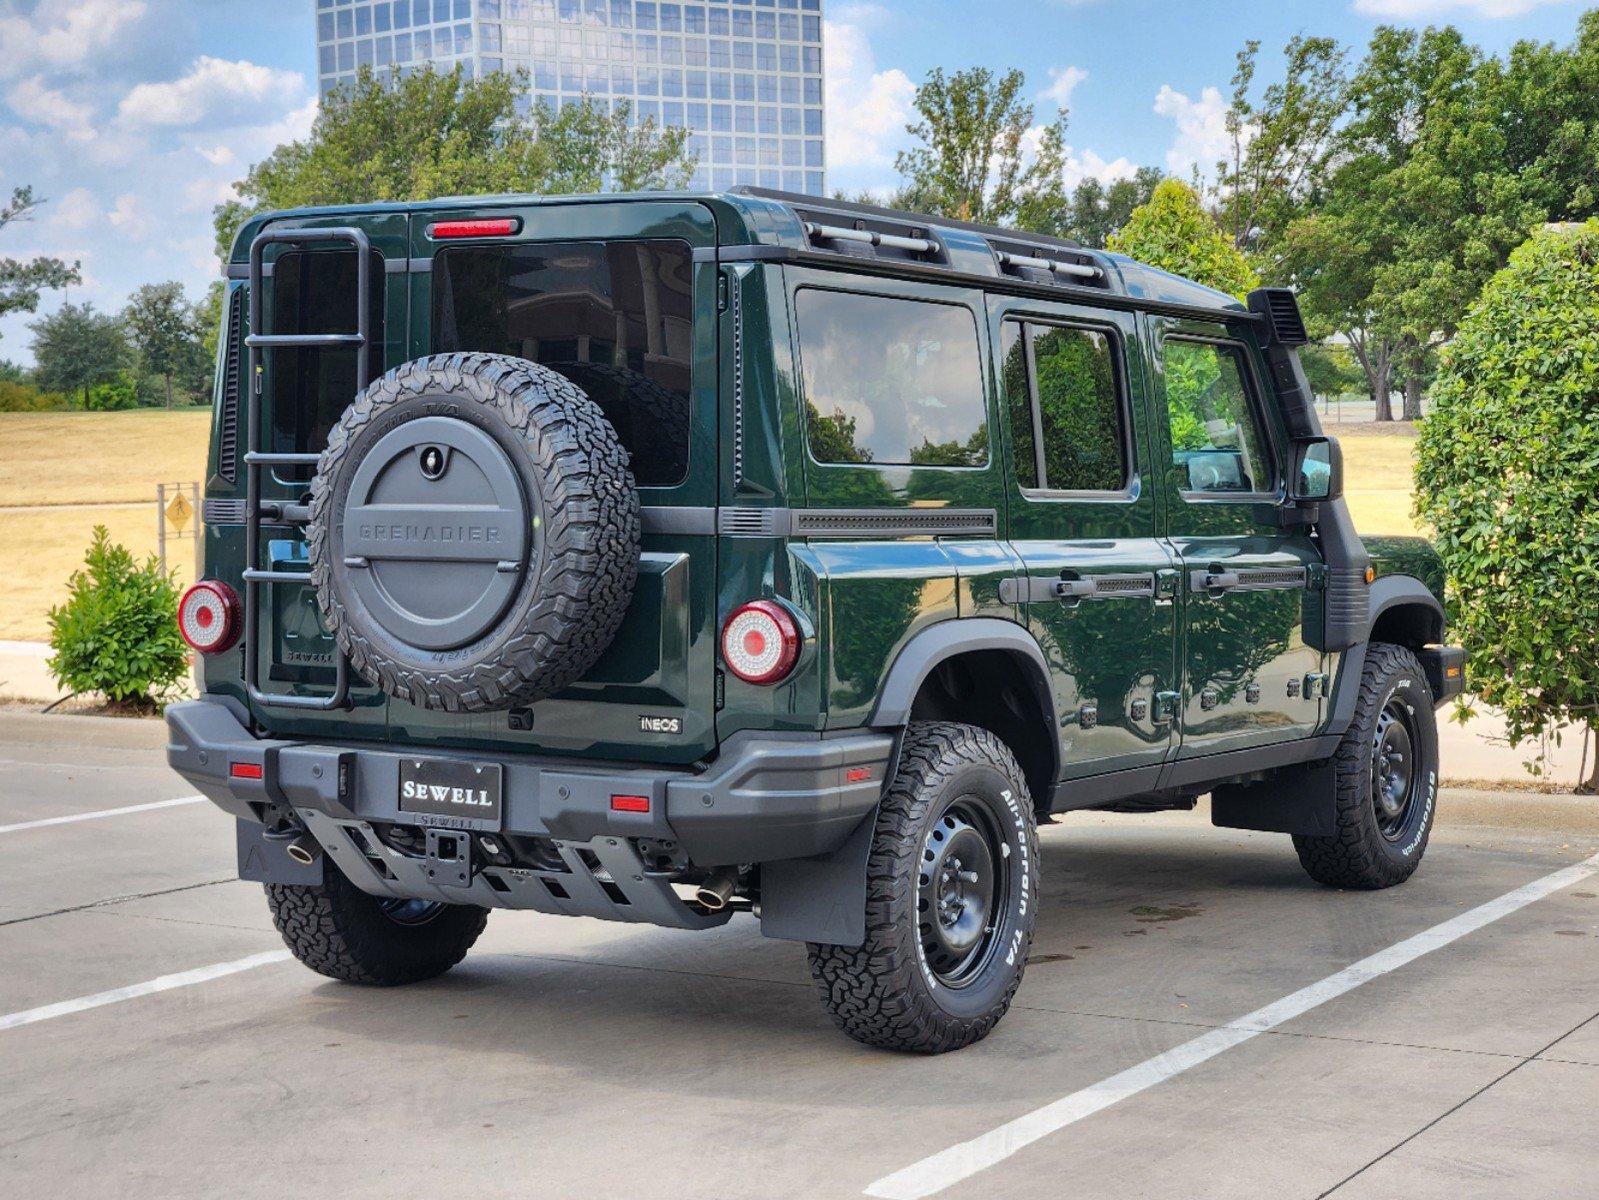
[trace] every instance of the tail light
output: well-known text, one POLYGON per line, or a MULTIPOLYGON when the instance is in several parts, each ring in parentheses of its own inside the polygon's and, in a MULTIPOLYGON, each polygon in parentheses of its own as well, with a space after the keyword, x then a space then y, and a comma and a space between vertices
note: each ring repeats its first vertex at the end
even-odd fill
POLYGON ((232 648, 239 634, 241 609, 238 596, 231 587, 220 581, 204 580, 191 587, 183 594, 178 607, 178 623, 180 634, 191 648, 202 654, 218 654, 232 648))
POLYGON ((778 603, 765 599, 744 604, 730 615, 723 627, 721 638, 722 657, 729 670, 741 680, 755 684, 773 684, 785 678, 792 670, 798 657, 800 642, 800 631, 794 617, 778 603))

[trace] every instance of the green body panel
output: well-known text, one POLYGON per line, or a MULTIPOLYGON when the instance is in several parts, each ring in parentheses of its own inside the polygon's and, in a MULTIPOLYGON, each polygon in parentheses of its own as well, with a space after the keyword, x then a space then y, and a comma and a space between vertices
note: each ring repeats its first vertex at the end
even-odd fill
POLYGON ((1420 581, 1442 606, 1445 602, 1445 569, 1441 558, 1433 544, 1421 537, 1389 535, 1365 536, 1362 541, 1368 552, 1377 578, 1399 575, 1410 576, 1420 581))

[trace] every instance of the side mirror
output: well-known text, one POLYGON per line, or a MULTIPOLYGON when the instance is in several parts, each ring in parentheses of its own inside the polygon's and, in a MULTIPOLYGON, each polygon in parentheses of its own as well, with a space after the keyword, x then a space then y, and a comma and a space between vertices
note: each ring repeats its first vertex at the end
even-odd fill
POLYGON ((1294 444, 1294 460, 1289 500, 1294 503, 1305 504, 1338 500, 1343 494, 1343 463, 1340 445, 1335 438, 1319 436, 1296 440, 1294 444))

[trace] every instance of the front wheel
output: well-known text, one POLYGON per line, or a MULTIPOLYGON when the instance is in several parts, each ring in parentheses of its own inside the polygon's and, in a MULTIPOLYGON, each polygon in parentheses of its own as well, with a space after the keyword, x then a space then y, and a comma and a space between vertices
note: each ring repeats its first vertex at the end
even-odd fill
POLYGON ((1038 852, 1032 800, 1023 774, 1009 748, 988 730, 952 723, 916 723, 907 728, 897 770, 880 803, 868 865, 866 937, 862 947, 810 944, 809 963, 825 1004, 841 1029, 857 1040, 874 1047, 931 1054, 963 1048, 985 1037, 1004 1015, 1021 980, 1032 939, 1037 908, 1038 852))
POLYGON ((1333 760, 1333 805, 1337 832, 1330 836, 1295 836, 1294 843, 1304 869, 1318 882, 1335 887, 1368 890, 1392 887, 1409 879, 1425 853, 1436 812, 1439 754, 1433 697, 1421 667, 1410 649, 1386 643, 1371 643, 1365 662, 1354 716, 1333 760))
POLYGON ((322 886, 268 884, 265 890, 276 926, 296 959, 318 973, 344 982, 382 986, 402 985, 439 976, 460 962, 486 926, 487 910, 481 907, 372 896, 355 887, 324 855, 322 886))

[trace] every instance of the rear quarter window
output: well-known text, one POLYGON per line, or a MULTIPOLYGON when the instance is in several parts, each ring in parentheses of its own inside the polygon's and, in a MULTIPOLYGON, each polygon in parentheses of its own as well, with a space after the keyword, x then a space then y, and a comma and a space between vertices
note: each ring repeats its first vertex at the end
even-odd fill
POLYGON ((600 405, 630 456, 638 485, 668 487, 682 482, 687 474, 690 433, 690 395, 693 336, 692 252, 685 242, 664 240, 506 244, 447 248, 436 255, 433 277, 433 345, 436 352, 479 351, 510 355, 543 364, 572 380, 600 405))
POLYGON ((796 314, 809 444, 812 456, 820 463, 980 468, 989 461, 989 437, 977 325, 974 315, 964 306, 808 288, 796 293, 796 314))

